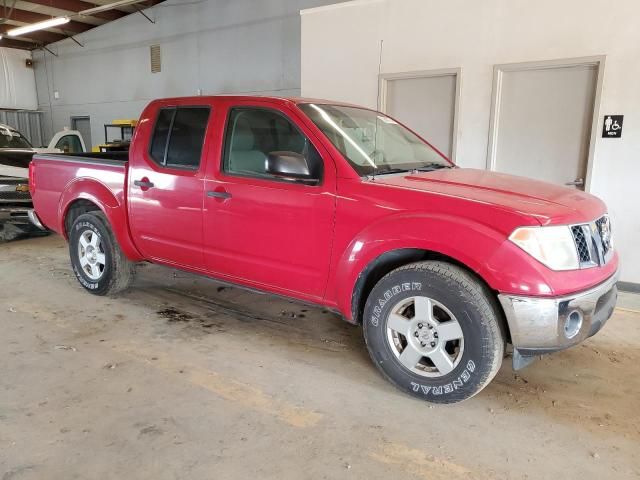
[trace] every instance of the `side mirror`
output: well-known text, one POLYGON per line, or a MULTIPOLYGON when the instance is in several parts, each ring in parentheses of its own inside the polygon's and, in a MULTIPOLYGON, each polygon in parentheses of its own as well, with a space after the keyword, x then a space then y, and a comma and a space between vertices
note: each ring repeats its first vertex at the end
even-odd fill
POLYGON ((295 181, 307 184, 317 184, 320 180, 312 177, 308 162, 305 156, 296 152, 286 151, 275 151, 268 154, 266 162, 266 173, 288 180, 295 181))

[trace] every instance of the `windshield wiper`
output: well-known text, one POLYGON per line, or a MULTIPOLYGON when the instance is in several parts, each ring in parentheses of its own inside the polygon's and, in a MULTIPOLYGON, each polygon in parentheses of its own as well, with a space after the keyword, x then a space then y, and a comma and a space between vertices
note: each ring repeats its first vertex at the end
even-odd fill
POLYGON ((402 168, 389 168, 382 170, 378 170, 372 173, 372 175, 391 174, 395 173, 399 173, 410 172, 411 170, 412 169, 402 168))
POLYGON ((424 172, 447 168, 453 168, 453 166, 451 165, 434 162, 429 163, 423 166, 415 169, 415 171, 424 172))

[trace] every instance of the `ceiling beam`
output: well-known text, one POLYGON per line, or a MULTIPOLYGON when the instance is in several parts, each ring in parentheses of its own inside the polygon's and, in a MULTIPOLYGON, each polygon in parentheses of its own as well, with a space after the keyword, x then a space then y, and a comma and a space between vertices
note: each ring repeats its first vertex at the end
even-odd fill
MULTIPOLYGON (((36 48, 69 38, 74 35, 95 28, 95 24, 82 22, 82 17, 73 16, 79 11, 97 6, 96 4, 78 0, 25 0, 19 4, 21 8, 12 10, 8 15, 8 23, 0 23, 0 35, 4 35, 4 39, 0 40, 0 46, 30 50, 36 48), (50 19, 53 16, 21 9, 28 8, 23 2, 27 2, 69 12, 68 14, 73 20, 63 26, 31 32, 25 36, 13 37, 7 37, 7 32, 16 27, 15 23, 22 24, 31 24, 50 19)), ((114 20, 132 14, 119 10, 109 10, 88 16, 89 21, 98 22, 97 18, 105 20, 114 20)), ((145 9, 162 2, 162 0, 146 0, 133 7, 139 11, 145 9)), ((3 11, 0 7, 0 20, 3 20, 3 11)))
MULTIPOLYGON (((52 17, 50 16, 24 10, 14 9, 8 19, 18 22, 29 24, 35 23, 51 19, 52 17)), ((64 30, 74 33, 81 33, 94 27, 93 25, 79 22, 77 21, 71 21, 62 27, 64 30)), ((1 15, 1 9, 0 12, 0 19, 1 15)))
POLYGON ((28 41, 22 41, 16 40, 9 38, 3 37, 0 41, 0 47, 12 48, 16 49, 27 50, 32 50, 38 47, 38 44, 28 41))
MULTIPOLYGON (((79 0, 24 0, 32 3, 49 7, 53 7, 70 12, 76 13, 83 10, 93 8, 99 5, 79 0)), ((101 12, 91 15, 91 16, 107 20, 115 20, 127 15, 128 13, 117 10, 106 10, 108 11, 101 12)))

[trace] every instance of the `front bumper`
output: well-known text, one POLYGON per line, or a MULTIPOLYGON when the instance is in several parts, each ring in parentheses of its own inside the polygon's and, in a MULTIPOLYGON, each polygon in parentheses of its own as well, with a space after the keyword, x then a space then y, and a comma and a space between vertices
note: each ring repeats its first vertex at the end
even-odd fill
POLYGON ((616 304, 618 271, 613 276, 594 288, 567 296, 552 298, 529 297, 500 294, 498 296, 504 310, 509 327, 514 351, 514 368, 518 369, 528 365, 535 356, 565 349, 578 344, 598 332, 611 316, 616 304))
POLYGON ((20 225, 29 225, 31 224, 28 213, 31 208, 30 206, 20 207, 22 206, 0 206, 0 224, 5 223, 10 223, 20 225))

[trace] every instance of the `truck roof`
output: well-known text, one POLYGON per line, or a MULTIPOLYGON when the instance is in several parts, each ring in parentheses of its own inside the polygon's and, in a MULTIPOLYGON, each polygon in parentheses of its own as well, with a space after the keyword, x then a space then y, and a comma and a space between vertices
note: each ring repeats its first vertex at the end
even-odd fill
POLYGON ((240 101, 262 100, 280 104, 298 104, 307 103, 326 104, 366 108, 358 105, 346 102, 308 97, 292 97, 260 95, 247 95, 225 94, 220 94, 216 95, 192 96, 162 98, 157 99, 152 102, 165 102, 173 100, 185 100, 192 101, 196 103, 205 99, 230 99, 240 101))

